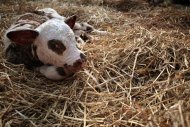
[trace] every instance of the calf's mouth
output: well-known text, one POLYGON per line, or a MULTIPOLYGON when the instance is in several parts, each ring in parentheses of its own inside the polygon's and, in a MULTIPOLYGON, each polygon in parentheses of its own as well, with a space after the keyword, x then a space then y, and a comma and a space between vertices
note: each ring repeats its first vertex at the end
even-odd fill
POLYGON ((86 61, 81 60, 77 60, 73 65, 64 64, 64 67, 63 67, 65 71, 65 72, 67 75, 71 75, 81 70, 85 67, 86 61))

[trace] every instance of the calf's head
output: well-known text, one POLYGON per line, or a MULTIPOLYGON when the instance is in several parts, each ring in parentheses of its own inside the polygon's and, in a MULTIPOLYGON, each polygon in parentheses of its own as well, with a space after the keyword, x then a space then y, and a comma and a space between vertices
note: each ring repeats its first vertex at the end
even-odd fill
POLYGON ((32 54, 37 56, 39 60, 45 64, 50 64, 59 67, 63 67, 67 73, 74 73, 80 70, 83 66, 86 60, 86 58, 84 54, 77 48, 76 43, 75 36, 72 29, 74 27, 76 19, 76 16, 72 16, 64 21, 56 18, 53 18, 45 22, 39 26, 35 29, 25 28, 12 30, 8 32, 6 34, 9 39, 13 42, 20 45, 31 45, 35 47, 32 54))

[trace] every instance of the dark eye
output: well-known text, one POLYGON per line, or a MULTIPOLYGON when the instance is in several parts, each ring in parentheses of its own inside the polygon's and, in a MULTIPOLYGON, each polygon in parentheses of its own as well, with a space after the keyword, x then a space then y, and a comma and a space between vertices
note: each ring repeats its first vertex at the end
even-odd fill
POLYGON ((48 42, 48 48, 55 52, 56 53, 60 55, 60 54, 64 54, 63 53, 66 49, 66 48, 62 42, 62 41, 54 39, 50 40, 48 42))

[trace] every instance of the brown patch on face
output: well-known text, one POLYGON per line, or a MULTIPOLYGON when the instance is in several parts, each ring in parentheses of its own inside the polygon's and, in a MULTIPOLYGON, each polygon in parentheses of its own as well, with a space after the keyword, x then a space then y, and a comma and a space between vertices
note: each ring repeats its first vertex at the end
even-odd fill
POLYGON ((60 55, 64 53, 63 52, 67 49, 66 48, 62 42, 62 41, 54 39, 53 40, 49 40, 48 43, 48 48, 55 52, 56 53, 60 55))

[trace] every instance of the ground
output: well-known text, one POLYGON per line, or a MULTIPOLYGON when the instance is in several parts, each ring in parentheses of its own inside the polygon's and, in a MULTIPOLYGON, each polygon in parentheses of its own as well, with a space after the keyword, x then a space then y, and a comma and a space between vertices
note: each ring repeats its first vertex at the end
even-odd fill
POLYGON ((69 126, 100 127, 108 126, 119 127, 175 127, 190 127, 190 71, 189 67, 190 57, 190 8, 177 5, 161 5, 152 7, 142 0, 38 0, 1 0, 0 9, 0 93, 0 126, 4 127, 62 127, 69 126), (48 80, 39 73, 25 69, 23 65, 14 65, 6 61, 3 49, 3 37, 5 30, 9 27, 15 16, 27 12, 46 7, 50 7, 56 10, 61 14, 65 16, 77 15, 79 22, 85 21, 97 28, 112 33, 106 36, 94 35, 95 39, 85 45, 82 49, 88 57, 88 61, 86 67, 72 78, 62 81, 57 82, 48 80))

